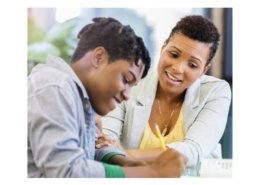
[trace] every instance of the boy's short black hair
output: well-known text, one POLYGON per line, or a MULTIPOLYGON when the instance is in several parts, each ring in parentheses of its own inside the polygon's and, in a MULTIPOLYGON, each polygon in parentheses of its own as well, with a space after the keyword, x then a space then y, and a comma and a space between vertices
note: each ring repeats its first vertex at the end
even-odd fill
POLYGON ((151 60, 148 52, 141 37, 137 36, 132 28, 128 25, 123 25, 117 20, 113 18, 106 18, 98 17, 93 19, 93 23, 91 23, 82 28, 78 35, 79 40, 78 45, 72 57, 72 61, 74 62, 78 60, 82 57, 89 51, 99 46, 104 47, 108 53, 109 57, 109 62, 113 62, 116 60, 123 59, 129 61, 133 61, 134 59, 136 65, 138 66, 140 62, 138 61, 140 60, 144 63, 145 67, 142 77, 145 77, 150 67, 151 60))
POLYGON ((175 33, 181 33, 190 38, 204 43, 211 44, 210 48, 210 52, 207 64, 210 63, 216 52, 219 44, 220 35, 217 28, 216 27, 212 21, 205 17, 198 15, 190 15, 181 19, 173 28, 167 40, 166 39, 166 43, 168 43, 170 39, 174 34, 175 33))

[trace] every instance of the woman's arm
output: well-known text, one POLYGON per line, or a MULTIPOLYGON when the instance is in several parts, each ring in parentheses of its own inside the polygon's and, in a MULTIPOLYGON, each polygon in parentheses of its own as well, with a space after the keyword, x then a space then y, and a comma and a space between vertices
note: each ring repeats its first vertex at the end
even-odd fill
POLYGON ((189 160, 188 162, 188 166, 194 166, 199 161, 203 158, 208 156, 214 149, 221 138, 225 129, 228 114, 231 98, 231 92, 228 83, 222 80, 222 81, 207 82, 204 86, 200 88, 200 101, 199 105, 194 108, 189 112, 186 112, 186 123, 188 119, 188 126, 186 134, 184 140, 181 142, 175 142, 167 145, 172 148, 173 148, 187 156, 189 160))
POLYGON ((116 108, 107 114, 106 116, 102 117, 101 122, 102 120, 102 131, 105 135, 109 136, 110 139, 117 141, 119 141, 121 136, 124 123, 125 113, 125 102, 119 104, 116 108), (107 124, 104 124, 105 123, 107 124))

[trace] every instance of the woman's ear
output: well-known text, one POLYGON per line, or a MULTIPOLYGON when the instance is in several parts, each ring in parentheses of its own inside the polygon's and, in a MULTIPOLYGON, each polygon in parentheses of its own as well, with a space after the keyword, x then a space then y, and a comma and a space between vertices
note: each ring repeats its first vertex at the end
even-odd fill
POLYGON ((211 67, 211 63, 210 63, 206 65, 204 69, 203 74, 206 74, 210 68, 211 67))
POLYGON ((92 65, 95 68, 97 68, 105 62, 109 61, 108 60, 108 55, 106 49, 103 47, 98 47, 93 50, 92 65))

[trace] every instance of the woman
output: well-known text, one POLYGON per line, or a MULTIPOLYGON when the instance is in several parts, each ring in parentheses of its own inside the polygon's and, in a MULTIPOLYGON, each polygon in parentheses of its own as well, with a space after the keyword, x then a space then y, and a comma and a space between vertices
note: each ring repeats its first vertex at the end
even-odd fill
MULTIPOLYGON (((122 103, 113 111, 106 116, 102 118, 103 132, 111 138, 115 140, 120 140, 123 147, 129 149, 129 153, 138 158, 149 159, 156 157, 162 152, 161 145, 156 133, 155 125, 158 125, 163 136, 163 138, 168 147, 178 151, 188 158, 187 168, 191 175, 197 175, 199 166, 202 158, 220 157, 220 152, 218 143, 225 129, 231 98, 231 91, 229 85, 226 81, 205 75, 211 65, 211 61, 215 54, 217 49, 220 36, 216 27, 211 21, 201 16, 194 15, 182 18, 172 30, 162 47, 157 72, 150 72, 147 77, 140 82, 130 93, 129 100, 122 103)), ((133 79, 125 79, 126 82, 133 79)))

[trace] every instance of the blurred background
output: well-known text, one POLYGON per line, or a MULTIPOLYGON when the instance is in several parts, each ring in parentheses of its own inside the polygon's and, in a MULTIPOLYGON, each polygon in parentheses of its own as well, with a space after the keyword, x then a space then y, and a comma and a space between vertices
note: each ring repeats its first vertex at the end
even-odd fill
MULTIPOLYGON (((183 16, 191 14, 196 14, 205 16, 211 19, 218 28, 221 35, 221 40, 219 48, 213 60, 211 69, 208 73, 216 77, 224 79, 229 82, 232 89, 232 24, 232 8, 162 8, 149 8, 145 9, 135 8, 55 8, 28 8, 28 63, 27 74, 29 74, 33 66, 39 63, 44 63, 48 54, 59 56, 69 63, 73 52, 77 44, 77 35, 81 28, 90 22, 95 17, 114 17, 124 24, 129 24, 135 30, 136 34, 142 37, 150 53, 152 61, 152 68, 156 67, 159 57, 161 47, 164 41, 169 35, 172 28, 183 16)), ((231 105, 226 129, 221 140, 223 158, 232 158, 232 103, 231 105)))

